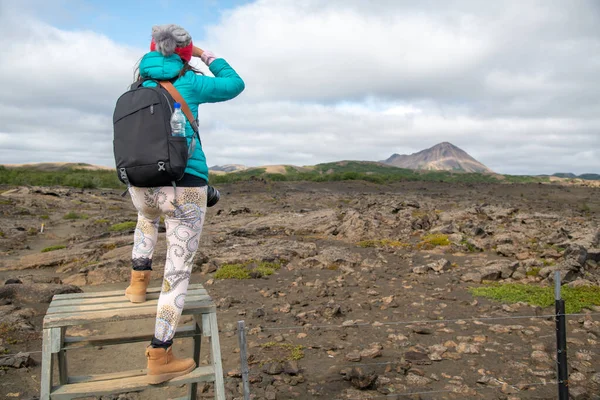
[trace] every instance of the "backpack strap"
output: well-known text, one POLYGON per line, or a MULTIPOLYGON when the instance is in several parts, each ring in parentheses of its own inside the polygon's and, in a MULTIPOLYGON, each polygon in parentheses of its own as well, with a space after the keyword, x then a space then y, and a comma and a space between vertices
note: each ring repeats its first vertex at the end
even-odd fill
POLYGON ((186 116, 192 128, 197 135, 198 133, 198 128, 197 123, 193 116, 192 112, 186 102, 177 90, 170 81, 159 81, 158 83, 166 90, 168 91, 175 101, 181 104, 181 108, 183 112, 186 116))

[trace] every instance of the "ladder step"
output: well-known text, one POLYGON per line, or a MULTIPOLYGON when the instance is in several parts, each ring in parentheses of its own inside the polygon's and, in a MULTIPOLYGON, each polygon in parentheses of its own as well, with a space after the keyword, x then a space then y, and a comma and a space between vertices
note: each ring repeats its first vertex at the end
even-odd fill
MULTIPOLYGON (((148 342, 154 337, 154 332, 148 333, 125 335, 122 333, 107 335, 101 335, 90 337, 81 337, 69 336, 65 337, 64 344, 61 350, 70 350, 78 348, 115 345, 148 341, 148 342)), ((185 325, 178 328, 174 338, 186 338, 193 337, 195 333, 195 324, 185 325)))
MULTIPOLYGON (((47 310, 46 315, 62 313, 69 313, 81 311, 96 311, 129 308, 152 306, 156 307, 158 303, 158 299, 148 300, 142 303, 132 303, 123 295, 120 302, 115 302, 95 304, 75 305, 55 305, 53 301, 47 310)), ((185 299, 188 302, 209 300, 210 296, 206 294, 202 295, 196 295, 192 293, 188 293, 185 299)))
MULTIPOLYGON (((124 299, 127 300, 124 296, 124 290, 117 295, 105 297, 86 298, 64 299, 58 299, 52 300, 52 307, 63 306, 80 305, 101 304, 116 303, 124 301, 124 299)), ((208 292, 204 289, 189 289, 187 293, 188 296, 195 295, 208 295, 208 292)), ((150 293, 147 293, 147 300, 155 300, 159 298, 161 292, 154 292, 150 293)))
MULTIPOLYGON (((125 289, 113 291, 89 292, 79 293, 62 294, 58 294, 53 296, 53 300, 71 299, 80 298, 88 298, 107 297, 114 296, 123 295, 125 289)), ((205 289, 201 284, 190 284, 188 287, 188 291, 196 289, 205 289)), ((147 293, 160 293, 162 287, 153 287, 147 289, 147 293)))
POLYGON ((146 375, 146 369, 139 369, 137 370, 132 370, 112 373, 100 374, 87 375, 77 376, 72 376, 68 378, 68 384, 86 383, 90 382, 107 381, 113 381, 119 379, 129 378, 134 377, 138 377, 146 375))
MULTIPOLYGON (((151 318, 156 316, 156 305, 148 305, 145 303, 140 303, 139 305, 116 309, 87 311, 80 311, 50 314, 46 314, 43 324, 44 328, 61 327, 106 322, 151 318)), ((205 300, 195 301, 186 301, 182 314, 187 315, 192 314, 196 315, 214 312, 216 312, 216 307, 210 298, 205 300)))
POLYGON ((80 397, 84 397, 92 394, 96 396, 136 391, 154 387, 175 386, 196 382, 212 382, 216 379, 213 366, 202 366, 197 368, 189 374, 179 377, 173 379, 160 385, 149 385, 146 381, 146 370, 136 370, 116 373, 97 375, 91 375, 83 377, 71 377, 69 381, 79 382, 55 387, 50 396, 51 399, 62 400, 68 400, 80 397))

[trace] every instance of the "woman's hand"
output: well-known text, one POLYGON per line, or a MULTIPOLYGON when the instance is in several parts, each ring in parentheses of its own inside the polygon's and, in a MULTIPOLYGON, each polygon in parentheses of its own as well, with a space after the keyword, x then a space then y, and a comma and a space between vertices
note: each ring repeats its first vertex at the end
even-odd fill
POLYGON ((195 46, 193 46, 192 56, 195 57, 201 57, 204 52, 205 51, 200 48, 195 46))

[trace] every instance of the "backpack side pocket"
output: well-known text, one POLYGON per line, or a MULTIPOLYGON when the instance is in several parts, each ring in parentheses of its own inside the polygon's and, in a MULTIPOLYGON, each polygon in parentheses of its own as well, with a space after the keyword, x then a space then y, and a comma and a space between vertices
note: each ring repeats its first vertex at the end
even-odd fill
POLYGON ((169 154, 169 163, 166 167, 173 180, 177 181, 183 177, 187 165, 188 157, 188 148, 187 139, 184 137, 175 137, 171 136, 168 138, 169 154))

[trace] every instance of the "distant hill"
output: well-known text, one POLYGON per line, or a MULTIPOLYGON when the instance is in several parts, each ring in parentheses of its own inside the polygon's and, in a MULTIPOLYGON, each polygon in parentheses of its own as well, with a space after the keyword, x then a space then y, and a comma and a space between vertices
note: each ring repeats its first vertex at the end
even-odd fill
POLYGON ((571 173, 556 173, 551 176, 553 176, 563 178, 573 179, 592 180, 600 180, 600 174, 589 173, 578 175, 571 173))
POLYGON ((401 168, 416 170, 455 171, 485 173, 494 173, 490 169, 472 157, 463 150, 448 142, 442 142, 432 147, 410 155, 406 155, 394 154, 386 160, 382 161, 383 163, 401 168))
POLYGON ((214 172, 234 172, 246 170, 247 168, 246 166, 239 164, 225 164, 225 165, 218 166, 220 165, 213 166, 209 168, 209 171, 214 172))
POLYGON ((42 171, 57 171, 67 169, 74 169, 95 171, 100 170, 115 170, 115 167, 111 167, 95 165, 86 163, 78 163, 56 162, 45 162, 41 163, 13 164, 4 164, 1 166, 8 168, 28 168, 37 170, 42 171))
MULTIPOLYGON (((491 173, 472 173, 459 170, 420 170, 401 168, 379 162, 346 160, 299 167, 291 165, 269 165, 258 167, 247 167, 235 172, 211 171, 210 180, 212 184, 217 185, 247 181, 285 181, 296 182, 301 181, 324 182, 349 181, 359 180, 379 184, 414 181, 461 183, 476 183, 480 182, 509 184, 514 183, 539 183, 573 185, 581 185, 591 187, 600 187, 600 180, 569 179, 552 176, 524 176, 502 175, 491 173)), ((12 165, 0 166, 0 185, 17 186, 62 186, 86 189, 99 188, 115 188, 121 190, 126 187, 118 179, 113 168, 95 166, 83 163, 40 163, 16 166, 12 165)))

